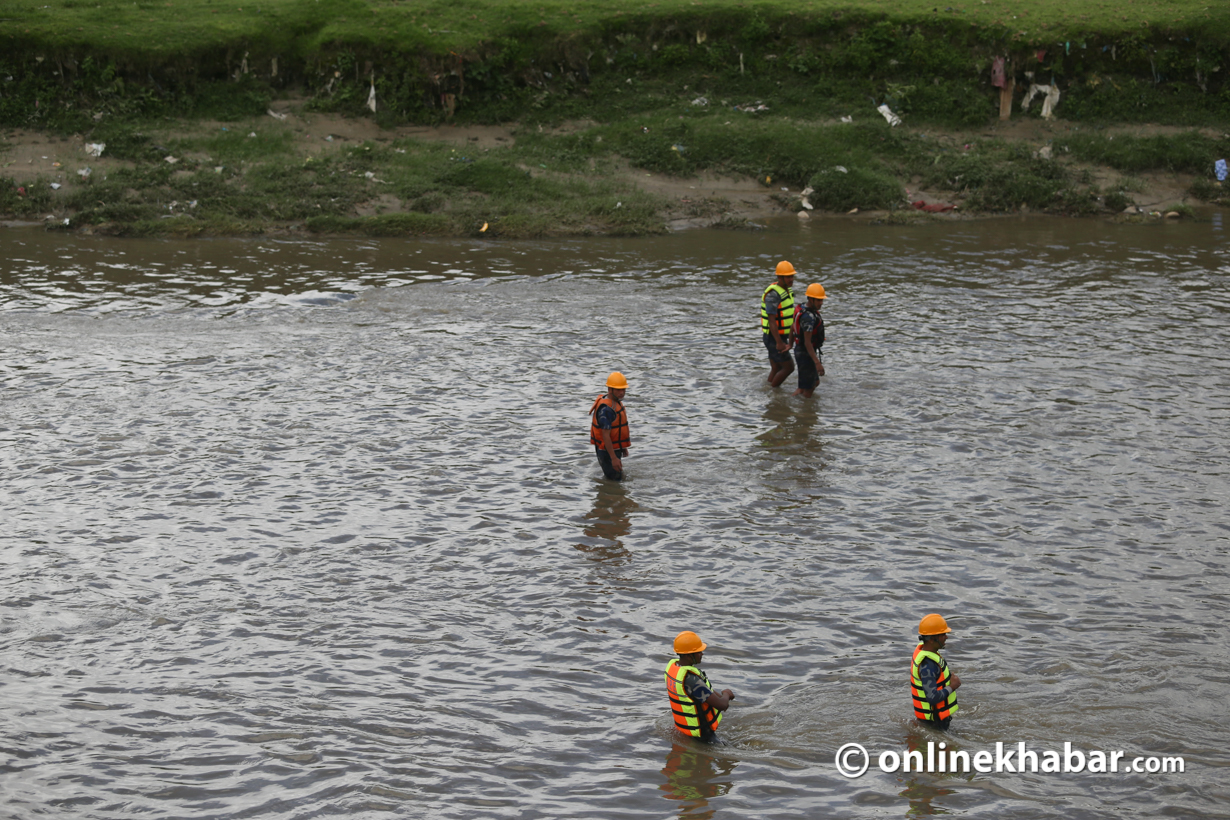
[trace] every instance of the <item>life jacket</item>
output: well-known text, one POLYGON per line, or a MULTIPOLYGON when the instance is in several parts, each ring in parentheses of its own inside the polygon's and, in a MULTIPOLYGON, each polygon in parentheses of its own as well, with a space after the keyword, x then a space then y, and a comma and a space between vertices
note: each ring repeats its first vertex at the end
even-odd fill
POLYGON ((771 334, 770 325, 771 317, 767 311, 765 296, 771 291, 777 292, 781 299, 777 316, 772 318, 778 323, 779 334, 785 338, 789 338, 795 319, 795 303, 792 291, 782 287, 775 282, 764 290, 760 311, 762 332, 767 335, 771 334))
POLYGON ((712 688, 705 674, 696 667, 681 665, 677 659, 672 659, 667 665, 664 671, 666 686, 675 724, 680 731, 693 737, 706 738, 714 734, 722 721, 722 713, 706 703, 698 703, 689 696, 684 686, 684 679, 688 673, 698 675, 707 687, 712 688))
POLYGON ((942 721, 947 719, 958 710, 957 697, 955 691, 950 692, 945 701, 937 705, 934 710, 928 699, 919 674, 919 667, 923 660, 928 659, 939 665, 939 674, 937 678, 937 688, 945 688, 951 677, 951 674, 944 659, 940 655, 923 649, 921 642, 914 652, 912 660, 911 679, 913 704, 915 715, 918 719, 928 721, 942 721))
POLYGON ((622 402, 617 402, 606 393, 596 398, 590 410, 591 420, 591 444, 600 447, 604 446, 602 438, 601 429, 598 424, 597 411, 602 406, 607 406, 614 410, 616 414, 610 430, 610 436, 613 447, 617 450, 630 448, 629 428, 625 409, 622 402))
MULTIPOLYGON (((823 317, 809 308, 803 309, 813 313, 818 320, 811 333, 813 347, 819 353, 825 340, 825 331, 823 317)), ((796 313, 795 329, 800 328, 801 326, 800 318, 805 311, 801 310, 796 313)), ((805 346, 801 345, 799 346, 805 350, 805 346)))

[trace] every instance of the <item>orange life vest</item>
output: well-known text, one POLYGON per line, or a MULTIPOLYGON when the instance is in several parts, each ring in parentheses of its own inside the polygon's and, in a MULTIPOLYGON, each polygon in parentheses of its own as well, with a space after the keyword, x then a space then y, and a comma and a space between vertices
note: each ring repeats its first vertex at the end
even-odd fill
POLYGON ((591 444, 603 448, 602 429, 598 426, 597 415, 598 410, 602 405, 611 408, 616 414, 610 430, 610 437, 613 448, 617 450, 630 448, 629 428, 625 409, 622 403, 614 400, 607 394, 603 394, 596 399, 590 411, 591 419, 591 444))
POLYGON ((722 713, 706 703, 697 703, 688 695, 684 685, 685 676, 690 673, 697 675, 705 684, 711 688, 706 675, 695 667, 681 665, 677 659, 672 659, 667 665, 664 672, 667 691, 675 724, 680 731, 694 737, 708 737, 715 733, 722 720, 722 713))

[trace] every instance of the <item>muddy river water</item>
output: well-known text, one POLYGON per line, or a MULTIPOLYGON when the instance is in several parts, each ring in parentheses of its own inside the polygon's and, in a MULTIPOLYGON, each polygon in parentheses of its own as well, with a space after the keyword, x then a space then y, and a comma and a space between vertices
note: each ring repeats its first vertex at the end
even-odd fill
POLYGON ((1004 818, 1230 817, 1230 452, 1230 245, 1217 213, 1211 222, 1138 226, 1038 219, 897 228, 835 221, 772 225, 765 232, 689 232, 658 238, 511 243, 464 241, 127 241, 4 229, 0 278, 0 514, 0 817, 157 818, 880 818, 932 813, 1004 818), (811 402, 768 388, 757 317, 759 297, 780 257, 828 288, 826 376, 811 402), (674 734, 661 673, 679 630, 701 633, 709 678, 738 694, 713 747, 674 734), (954 627, 945 655, 962 680, 959 712, 947 737, 913 724, 907 677, 918 619, 936 610, 954 627), (589 404, 612 369, 626 373, 633 443, 624 484, 603 481, 587 437, 589 404), (989 771, 883 771, 940 743, 971 756, 1031 751, 989 771), (1117 771, 1045 771, 1067 744, 1089 758, 1121 751, 1117 771), (834 758, 850 742, 867 749, 870 770, 845 778, 834 758))

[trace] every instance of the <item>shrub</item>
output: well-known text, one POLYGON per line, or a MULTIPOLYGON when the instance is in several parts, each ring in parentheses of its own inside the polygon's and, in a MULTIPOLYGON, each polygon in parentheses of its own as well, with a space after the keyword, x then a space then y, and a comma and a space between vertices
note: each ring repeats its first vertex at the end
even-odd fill
POLYGON ((904 192, 896 180, 882 173, 854 166, 845 172, 834 169, 827 169, 812 176, 809 184, 814 190, 810 197, 812 204, 824 210, 835 211, 847 211, 853 208, 868 209, 885 209, 892 208, 903 200, 904 192))

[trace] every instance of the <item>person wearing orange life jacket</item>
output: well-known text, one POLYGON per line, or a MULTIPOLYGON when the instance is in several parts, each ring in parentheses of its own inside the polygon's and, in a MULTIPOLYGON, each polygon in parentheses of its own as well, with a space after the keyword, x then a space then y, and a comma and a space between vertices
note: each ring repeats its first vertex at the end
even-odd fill
POLYGON ((595 446, 596 456, 606 478, 619 481, 623 478, 622 458, 626 456, 630 443, 629 429, 626 412, 622 402, 629 383, 621 372, 612 372, 606 382, 609 392, 596 398, 590 410, 591 420, 590 442, 595 446))
POLYGON ((937 729, 944 730, 948 728, 952 717, 958 710, 956 691, 961 685, 960 677, 949 670, 947 663, 939 654, 951 632, 944 618, 938 614, 929 614, 921 620, 918 631, 919 643, 913 654, 911 669, 911 689, 915 716, 920 722, 937 729))
POLYGON ((667 692, 676 728, 685 734, 709 742, 716 741, 716 732, 735 695, 730 689, 715 691, 704 672, 699 669, 707 645, 693 631, 683 631, 675 638, 673 647, 678 656, 667 664, 664 673, 667 692))
POLYGON ((783 260, 776 265, 776 281, 768 286, 763 293, 760 312, 762 336, 768 354, 771 370, 767 380, 774 387, 779 387, 794 370, 794 363, 790 352, 793 342, 792 332, 795 316, 795 304, 792 289, 795 271, 791 263, 783 260))

